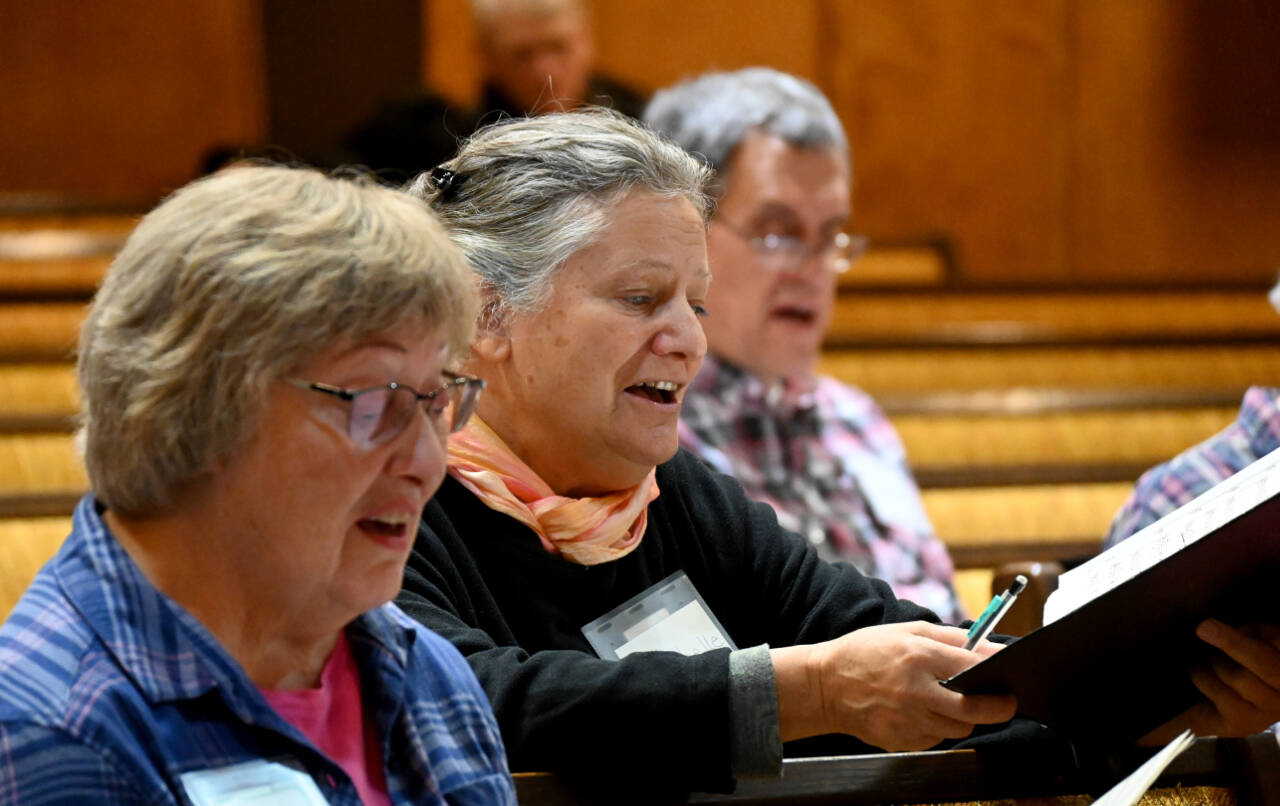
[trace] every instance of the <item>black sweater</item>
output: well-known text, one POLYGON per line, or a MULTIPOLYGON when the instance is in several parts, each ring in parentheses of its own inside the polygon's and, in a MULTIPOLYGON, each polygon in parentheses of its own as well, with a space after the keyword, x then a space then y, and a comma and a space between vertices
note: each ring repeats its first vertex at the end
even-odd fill
POLYGON ((552 770, 571 780, 651 781, 657 775, 664 790, 731 790, 728 725, 728 649, 688 657, 670 653, 637 653, 618 661, 599 660, 581 632, 581 627, 676 571, 683 569, 738 647, 817 643, 864 626, 920 619, 937 622, 932 612, 895 598, 886 583, 866 578, 850 565, 824 563, 802 539, 779 528, 771 507, 747 500, 737 482, 715 473, 684 451, 657 469, 660 496, 650 505, 647 531, 639 548, 622 559, 595 566, 576 565, 547 553, 534 533, 518 521, 492 510, 450 477, 426 508, 398 604, 423 624, 450 640, 468 659, 493 703, 513 770, 552 770))

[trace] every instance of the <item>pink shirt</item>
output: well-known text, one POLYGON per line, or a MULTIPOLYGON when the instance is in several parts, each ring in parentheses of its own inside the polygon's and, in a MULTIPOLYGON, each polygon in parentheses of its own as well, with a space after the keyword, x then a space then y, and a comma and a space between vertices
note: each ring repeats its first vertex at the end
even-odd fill
POLYGON ((343 631, 323 671, 319 688, 290 691, 262 690, 269 704, 288 722, 298 729, 318 748, 345 771, 352 780, 365 806, 390 806, 380 742, 371 719, 365 713, 356 664, 346 636, 343 631))

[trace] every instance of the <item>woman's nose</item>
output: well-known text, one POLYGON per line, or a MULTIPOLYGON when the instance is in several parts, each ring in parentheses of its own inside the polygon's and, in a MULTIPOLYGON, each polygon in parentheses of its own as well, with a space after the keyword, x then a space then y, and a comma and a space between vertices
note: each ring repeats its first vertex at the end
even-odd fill
MULTIPOLYGON (((435 483, 443 474, 446 458, 447 427, 420 407, 416 411, 401 433, 396 438, 396 445, 390 461, 390 471, 397 475, 409 476, 427 484, 435 483)), ((447 411, 442 417, 447 418, 447 411)))
POLYGON ((661 355, 674 354, 689 358, 701 359, 706 353, 707 343, 700 319, 690 306, 686 304, 679 306, 680 310, 674 312, 654 341, 654 351, 661 355))

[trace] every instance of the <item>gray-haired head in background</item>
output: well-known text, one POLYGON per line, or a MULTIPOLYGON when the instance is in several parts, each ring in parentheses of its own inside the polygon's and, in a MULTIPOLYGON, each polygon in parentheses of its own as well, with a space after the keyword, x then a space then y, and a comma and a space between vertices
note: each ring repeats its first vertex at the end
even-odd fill
MULTIPOLYGON (((739 143, 751 130, 759 130, 800 147, 835 147, 848 159, 848 142, 841 123, 830 103, 820 90, 808 81, 766 67, 754 67, 728 72, 709 72, 656 92, 644 113, 644 123, 692 153, 700 156, 722 177, 739 143)), ((717 196, 724 189, 716 187, 717 196)))
POLYGON ((132 515, 155 514, 172 506, 180 490, 234 451, 253 432, 270 384, 322 352, 411 320, 442 327, 455 354, 465 351, 473 330, 476 304, 473 276, 432 215, 420 202, 364 178, 334 179, 308 169, 248 166, 229 168, 181 188, 141 220, 108 271, 81 330, 77 374, 81 392, 80 443, 95 496, 110 508, 132 515))
POLYGON ((484 317, 502 316, 505 311, 533 311, 547 299, 553 273, 572 255, 591 244, 608 224, 614 206, 632 191, 644 190, 665 198, 684 197, 706 220, 710 204, 704 190, 711 171, 683 150, 622 114, 595 107, 587 110, 505 121, 483 129, 466 142, 454 159, 410 182, 407 192, 428 202, 484 284, 486 295, 484 317))

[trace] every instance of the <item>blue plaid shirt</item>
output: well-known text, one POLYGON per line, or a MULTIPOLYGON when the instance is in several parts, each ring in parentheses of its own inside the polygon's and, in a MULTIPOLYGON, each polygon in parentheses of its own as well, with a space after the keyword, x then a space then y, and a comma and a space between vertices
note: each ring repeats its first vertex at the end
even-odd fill
MULTIPOLYGON (((1236 422, 1203 442, 1188 449, 1171 460, 1150 469, 1141 476, 1133 492, 1114 519, 1104 541, 1104 548, 1110 548, 1176 509, 1280 446, 1280 388, 1254 386, 1247 390, 1236 422)), ((1271 728, 1280 740, 1280 722, 1271 728)))
MULTIPOLYGON (((150 584, 103 523, 90 495, 77 506, 71 534, 56 556, 40 572, 0 630, 0 803, 137 804, 189 804, 179 775, 261 759, 286 762, 307 772, 331 804, 361 803, 348 776, 271 708, 240 666, 196 619, 150 584)), ((452 645, 412 621, 391 604, 358 616, 347 632, 363 683, 366 705, 382 739, 388 790, 393 803, 515 804, 515 795, 497 725, 488 702, 469 667, 452 645)))
POLYGON ((1207 440, 1188 449, 1171 460, 1146 471, 1138 481, 1133 492, 1114 519, 1103 544, 1109 548, 1176 509, 1280 446, 1280 388, 1251 387, 1246 393, 1236 422, 1207 440))

